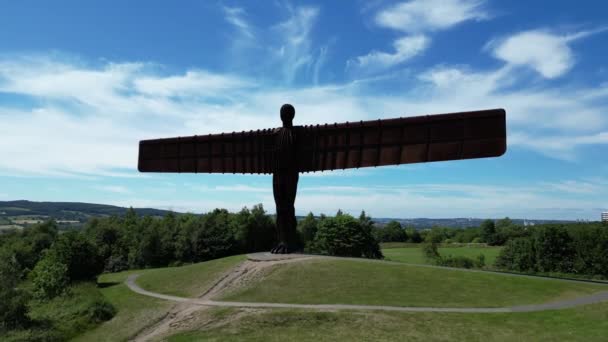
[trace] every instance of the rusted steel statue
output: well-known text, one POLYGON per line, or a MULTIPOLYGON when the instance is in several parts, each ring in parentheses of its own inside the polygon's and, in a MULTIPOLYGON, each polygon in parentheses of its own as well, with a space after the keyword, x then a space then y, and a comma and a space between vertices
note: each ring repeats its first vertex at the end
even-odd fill
POLYGON ((294 203, 296 195, 299 173, 365 167, 491 157, 501 156, 506 150, 506 133, 505 110, 497 109, 413 117, 305 126, 293 126, 295 111, 293 106, 286 104, 281 107, 280 113, 283 124, 282 128, 163 139, 145 140, 140 142, 138 170, 142 172, 213 173, 240 173, 273 174, 273 190, 276 207, 277 246, 272 249, 272 253, 289 253, 298 249, 294 203))

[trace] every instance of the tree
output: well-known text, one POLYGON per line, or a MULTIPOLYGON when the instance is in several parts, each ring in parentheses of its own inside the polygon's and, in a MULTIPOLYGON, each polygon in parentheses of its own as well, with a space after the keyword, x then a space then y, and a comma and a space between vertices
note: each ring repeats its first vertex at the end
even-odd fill
POLYGON ((236 240, 240 241, 244 252, 255 252, 269 250, 276 244, 276 231, 274 222, 269 215, 267 215, 262 204, 252 206, 251 212, 245 208, 232 219, 237 223, 234 223, 237 231, 236 240))
POLYGON ((430 261, 435 262, 440 259, 440 255, 438 251, 437 243, 435 243, 431 241, 432 242, 427 242, 423 244, 422 248, 422 252, 425 258, 430 261))
POLYGON ((363 219, 357 220, 350 215, 346 214, 324 219, 319 221, 316 237, 313 248, 318 252, 324 254, 342 256, 377 258, 382 258, 378 242, 376 241, 371 233, 371 226, 367 224, 370 220, 363 219))
POLYGON ((5 249, 0 249, 0 331, 4 329, 9 329, 26 326, 29 322, 27 305, 29 297, 28 293, 18 287, 21 277, 21 268, 14 255, 5 249))
POLYGON ((509 240, 501 251, 495 262, 496 266, 504 269, 522 272, 532 272, 536 271, 536 254, 534 251, 534 245, 532 240, 528 238, 519 238, 517 239, 509 240))
POLYGON ((547 226, 537 230, 533 234, 533 239, 536 264, 536 268, 541 272, 562 272, 567 273, 573 271, 573 261, 575 253, 572 243, 572 239, 568 234, 566 230, 562 228, 554 226, 547 226))
POLYGON ((444 231, 440 228, 437 227, 433 227, 428 233, 425 238, 425 242, 434 244, 438 244, 444 241, 445 237, 444 231))
POLYGON ((492 220, 486 219, 488 220, 483 221, 481 225, 481 230, 480 234, 483 241, 490 245, 493 245, 495 241, 496 233, 496 229, 494 221, 492 220))
POLYGON ((409 228, 406 230, 407 236, 408 234, 409 240, 413 243, 419 243, 423 241, 422 237, 417 229, 413 228, 409 228))
POLYGON ((231 222, 229 212, 224 209, 215 209, 214 211, 205 215, 195 222, 193 234, 193 250, 196 261, 203 261, 231 255, 238 250, 233 234, 234 228, 229 226, 231 222))
POLYGON ((58 258, 55 253, 45 253, 45 255, 36 265, 31 274, 34 292, 34 294, 38 299, 47 300, 62 294, 66 291, 70 280, 68 274, 68 266, 58 258))
POLYGON ((403 242, 407 241, 408 236, 405 230, 401 226, 399 222, 393 220, 388 223, 383 227, 375 229, 374 232, 376 239, 381 242, 403 242))
POLYGON ((309 245, 314 241, 318 228, 318 222, 311 211, 305 218, 298 223, 298 230, 301 236, 303 242, 305 246, 309 245))
POLYGON ((103 269, 104 261, 99 255, 97 247, 81 232, 70 231, 60 235, 48 251, 48 259, 59 264, 64 264, 67 268, 67 276, 70 281, 94 279, 103 269))

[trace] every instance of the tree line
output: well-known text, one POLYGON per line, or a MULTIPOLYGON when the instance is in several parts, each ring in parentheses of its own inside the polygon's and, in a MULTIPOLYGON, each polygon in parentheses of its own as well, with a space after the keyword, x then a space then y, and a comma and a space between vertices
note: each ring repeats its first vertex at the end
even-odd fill
MULTIPOLYGON (((0 331, 31 327, 41 322, 33 322, 28 312, 32 304, 51 300, 57 297, 68 296, 75 285, 84 282, 94 282, 99 273, 154 267, 172 266, 209 260, 237 254, 270 250, 276 243, 276 237, 274 217, 266 213, 262 205, 257 205, 250 209, 246 208, 233 214, 224 209, 217 209, 202 215, 169 213, 163 217, 139 216, 131 209, 124 215, 90 219, 82 230, 61 231, 56 222, 50 221, 22 229, 0 234, 0 331)), ((301 244, 307 252, 320 254, 375 258, 382 258, 379 245, 372 233, 373 225, 371 218, 362 213, 358 219, 339 211, 335 217, 315 217, 312 213, 299 222, 298 229, 301 244)), ((92 320, 109 319, 114 311, 109 303, 103 302, 86 309, 92 320)))
POLYGON ((608 278, 608 225, 604 223, 574 223, 570 224, 549 224, 532 227, 528 229, 520 236, 507 241, 496 261, 496 267, 512 271, 534 273, 555 273, 581 275, 587 277, 608 278))

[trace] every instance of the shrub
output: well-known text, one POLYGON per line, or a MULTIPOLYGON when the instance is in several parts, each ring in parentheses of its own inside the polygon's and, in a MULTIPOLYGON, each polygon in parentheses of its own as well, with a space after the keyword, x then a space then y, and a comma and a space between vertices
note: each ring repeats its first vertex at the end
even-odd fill
POLYGON ((449 267, 462 268, 467 268, 467 269, 475 267, 475 261, 470 258, 462 256, 452 256, 450 255, 445 257, 440 257, 436 259, 436 263, 441 266, 449 267))
POLYGON ((36 298, 43 300, 51 299, 64 293, 69 283, 68 270, 67 265, 61 262, 54 257, 54 255, 47 253, 36 265, 31 274, 34 294, 36 298))
POLYGON ((341 256, 376 258, 382 258, 382 254, 378 243, 371 233, 371 227, 361 220, 357 220, 348 214, 342 214, 334 217, 330 217, 320 220, 314 243, 310 250, 323 254, 341 256))
POLYGON ((474 267, 478 268, 482 268, 485 267, 485 256, 484 254, 480 254, 475 258, 474 263, 474 267))
POLYGON ((526 271, 536 271, 536 261, 533 241, 529 238, 517 238, 519 239, 510 240, 501 251, 496 260, 495 264, 497 267, 521 272, 526 271))
POLYGON ((435 262, 436 260, 440 258, 440 255, 438 251, 437 244, 435 243, 425 243, 422 247, 422 251, 424 256, 427 260, 435 262))
POLYGON ((18 327, 23 327, 29 323, 27 302, 29 298, 29 294, 18 287, 20 277, 19 266, 14 256, 8 255, 3 251, 0 255, 0 330, 18 327))
POLYGON ((102 298, 99 298, 94 301, 86 310, 85 314, 89 322, 94 323, 100 323, 108 320, 112 318, 116 314, 116 310, 112 304, 102 298))

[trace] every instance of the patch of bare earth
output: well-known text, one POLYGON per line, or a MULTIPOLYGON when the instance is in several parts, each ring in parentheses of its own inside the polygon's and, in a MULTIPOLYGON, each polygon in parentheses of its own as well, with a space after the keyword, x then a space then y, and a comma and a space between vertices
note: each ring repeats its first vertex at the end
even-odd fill
MULTIPOLYGON (((221 316, 207 314, 211 307, 192 303, 185 302, 174 305, 166 316, 158 322, 138 334, 132 341, 150 341, 159 340, 182 331, 199 330, 223 325, 239 319, 243 316, 251 313, 265 311, 260 309, 240 309, 229 315, 221 316)), ((315 256, 300 257, 276 260, 247 260, 237 265, 221 276, 208 290, 201 294, 198 298, 210 300, 221 296, 222 294, 237 290, 252 282, 258 281, 264 277, 267 270, 274 265, 304 261, 316 258, 315 256)))

